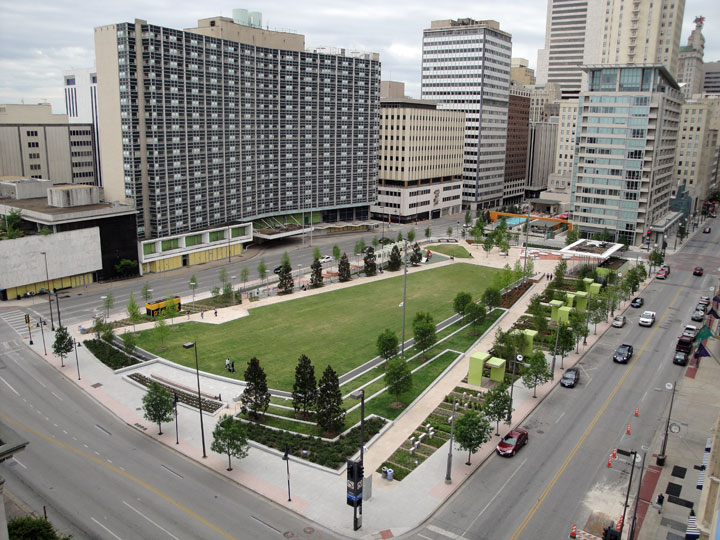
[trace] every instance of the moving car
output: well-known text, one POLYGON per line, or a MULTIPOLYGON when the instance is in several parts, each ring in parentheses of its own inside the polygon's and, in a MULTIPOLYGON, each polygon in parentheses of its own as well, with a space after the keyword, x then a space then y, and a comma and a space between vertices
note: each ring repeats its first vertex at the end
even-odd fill
POLYGON ((644 300, 640 297, 635 297, 631 302, 631 306, 637 308, 642 307, 644 304, 644 300))
POLYGON ((669 265, 662 265, 660 269, 666 272, 667 275, 669 275, 671 271, 669 265))
POLYGON ((633 346, 626 344, 622 344, 616 351, 613 356, 613 361, 619 363, 627 363, 633 354, 633 346))
POLYGON ((497 446, 496 450, 500 456, 514 456, 518 450, 528 443, 529 439, 527 430, 518 427, 506 434, 497 446))
POLYGON ((651 311, 644 311, 639 320, 639 325, 649 327, 653 325, 656 317, 656 313, 651 311))
POLYGON ((393 243, 393 240, 387 237, 382 237, 379 239, 379 243, 383 245, 393 243))
POLYGON ((656 276, 657 279, 666 279, 666 278, 668 274, 667 272, 661 269, 657 271, 656 276))
POLYGON ((374 252, 374 250, 373 246, 366 246, 362 249, 362 253, 366 254, 372 252, 374 252))
POLYGON ((626 322, 626 317, 623 315, 619 315, 614 318, 612 324, 613 327, 620 328, 624 326, 626 322))
POLYGON ((705 315, 704 311, 696 311, 692 314, 691 318, 693 321, 702 322, 704 321, 705 315))
POLYGON ((707 234, 711 232, 711 228, 710 227, 706 227, 703 229, 703 233, 707 234))
POLYGON ((675 351, 673 358, 673 362, 674 364, 683 366, 687 365, 688 361, 688 354, 684 352, 680 351, 675 351))
POLYGON ((694 325, 686 325, 683 331, 682 336, 686 336, 694 339, 697 334, 697 327, 694 325))
POLYGON ((334 258, 328 255, 327 255, 320 258, 319 261, 321 264, 324 263, 332 262, 334 258))
POLYGON ((560 384, 565 387, 575 387, 579 381, 580 377, 580 371, 576 368, 570 368, 566 370, 561 379, 560 384))
POLYGON ((693 271, 693 275, 698 276, 702 276, 703 274, 703 268, 698 266, 699 267, 695 267, 693 271))

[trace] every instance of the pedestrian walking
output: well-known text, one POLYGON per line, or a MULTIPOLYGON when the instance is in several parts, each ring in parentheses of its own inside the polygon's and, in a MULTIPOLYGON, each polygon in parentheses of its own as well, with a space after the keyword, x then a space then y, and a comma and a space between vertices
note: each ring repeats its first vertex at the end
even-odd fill
POLYGON ((205 312, 201 311, 201 319, 204 319, 204 313, 205 312))
POLYGON ((217 311, 217 307, 216 309, 215 307, 214 312, 215 317, 217 317, 218 312, 217 311))
POLYGON ((226 371, 230 371, 230 359, 228 358, 226 358, 225 363, 225 367, 226 371))
POLYGON ((231 372, 234 373, 235 373, 234 361, 232 361, 231 364, 231 372))

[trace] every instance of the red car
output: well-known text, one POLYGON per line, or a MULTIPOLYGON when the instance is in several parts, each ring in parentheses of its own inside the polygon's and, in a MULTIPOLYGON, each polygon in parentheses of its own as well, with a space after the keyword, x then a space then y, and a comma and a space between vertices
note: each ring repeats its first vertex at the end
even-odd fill
POLYGON ((657 271, 656 276, 657 279, 666 279, 667 275, 667 273, 666 271, 661 269, 657 271))
POLYGON ((515 428, 505 435, 496 448, 497 453, 502 456, 514 456, 518 450, 528 443, 529 438, 527 430, 520 428, 515 428))
POLYGON ((695 267, 693 271, 693 275, 698 276, 702 276, 703 274, 703 268, 701 267, 695 267))

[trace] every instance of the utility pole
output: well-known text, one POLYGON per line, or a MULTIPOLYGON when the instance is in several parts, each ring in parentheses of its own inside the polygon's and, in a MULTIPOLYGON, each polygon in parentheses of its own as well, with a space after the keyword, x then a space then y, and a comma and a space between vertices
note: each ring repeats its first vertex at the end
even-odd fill
POLYGON ((457 398, 453 397, 453 403, 452 414, 450 418, 451 431, 451 435, 448 453, 445 483, 450 485, 452 482, 451 474, 452 464, 452 452, 454 437, 454 425, 456 410, 456 402, 457 398))

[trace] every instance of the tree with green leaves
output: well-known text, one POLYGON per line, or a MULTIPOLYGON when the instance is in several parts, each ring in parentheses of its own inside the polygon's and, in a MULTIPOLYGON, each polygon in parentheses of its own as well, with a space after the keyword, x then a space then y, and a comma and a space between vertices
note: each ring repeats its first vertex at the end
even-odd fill
POLYGON ((338 274, 340 282, 347 282, 351 280, 351 274, 349 261, 347 256, 344 252, 340 259, 338 266, 338 274))
POLYGON ((61 365, 65 358, 73 349, 73 340, 65 326, 58 326, 55 334, 55 338, 52 349, 54 354, 61 357, 61 365))
POLYGON ((472 222, 472 215, 470 210, 468 209, 465 214, 464 219, 464 223, 469 226, 472 222))
POLYGON ((95 338, 98 340, 102 339, 108 342, 111 342, 114 335, 112 324, 106 322, 103 317, 99 316, 95 316, 93 320, 92 330, 95 335, 95 338))
POLYGON ((316 420, 318 425, 324 433, 332 434, 340 432, 344 426, 345 411, 342 407, 342 395, 339 384, 339 379, 337 374, 329 364, 324 371, 318 385, 318 392, 316 404, 316 420))
POLYGON ((392 271, 396 271, 400 269, 402 265, 402 259, 400 251, 397 245, 394 245, 391 251, 388 262, 388 270, 392 271))
POLYGON ((579 352, 579 342, 581 338, 586 338, 589 333, 589 330, 587 326, 587 315, 574 309, 569 314, 569 323, 575 339, 576 352, 579 352))
POLYGON ((323 256, 319 247, 315 246, 313 250, 313 259, 319 259, 323 256))
POLYGON ((566 239, 565 241, 566 245, 569 245, 575 242, 579 239, 579 235, 578 228, 571 228, 573 229, 569 229, 566 235, 566 239))
POLYGON ((506 418, 510 412, 511 402, 509 393, 507 391, 507 383, 503 382, 493 387, 485 394, 483 410, 488 419, 496 422, 496 435, 500 435, 499 430, 499 422, 506 418))
POLYGON ((371 243, 374 249, 377 249, 379 244, 380 244, 378 237, 375 235, 373 238, 371 243))
MULTIPOLYGON (((126 277, 137 274, 137 270, 138 264, 137 260, 129 259, 121 259, 119 263, 114 266, 115 272, 121 276, 126 277)), ((47 235, 53 232, 45 225, 39 234, 47 235)))
POLYGON ((430 312, 417 312, 413 321, 414 343, 423 353, 435 344, 437 340, 435 323, 430 312))
POLYGON ((278 290, 279 294, 288 294, 293 292, 294 286, 294 281, 292 275, 292 269, 289 263, 287 261, 282 264, 278 278, 279 278, 278 285, 278 290))
POLYGON ((195 292, 198 287, 198 282, 197 278, 194 273, 187 284, 192 292, 192 295, 193 309, 194 307, 195 292))
POLYGON ((267 275, 267 268, 266 264, 264 260, 261 260, 257 266, 257 270, 258 276, 261 281, 261 283, 263 283, 267 275))
POLYGON ((418 244, 415 243, 410 254, 409 259, 411 266, 419 266, 422 261, 422 252, 418 244))
POLYGON ((246 287, 246 283, 249 278, 249 270, 247 266, 243 266, 240 272, 240 277, 243 284, 243 291, 246 287))
POLYGON ((315 258, 311 266, 310 286, 313 288, 318 288, 323 286, 322 264, 320 262, 318 258, 315 258))
POLYGON ((567 260, 561 260, 556 266, 554 272, 554 276, 552 281, 554 288, 558 289, 562 289, 565 285, 565 275, 567 272, 567 260))
POLYGON ((302 354, 299 358, 295 371, 295 381, 292 394, 293 404, 296 413, 300 414, 304 418, 309 417, 310 411, 315 409, 317 397, 317 383, 314 368, 310 360, 306 355, 302 354))
POLYGON ((681 246, 683 240, 687 235, 687 230, 685 222, 684 221, 680 223, 680 224, 677 231, 677 236, 681 246))
POLYGON ((226 454, 228 458, 228 466, 227 471, 232 471, 231 458, 242 459, 247 456, 249 447, 247 440, 247 430, 243 423, 234 419, 232 415, 223 414, 218 420, 213 432, 213 439, 211 443, 211 450, 219 454, 226 454))
POLYGON ((226 267, 222 266, 219 270, 218 277, 220 284, 220 288, 228 282, 228 275, 226 267))
POLYGON ((338 245, 334 245, 332 249, 332 255, 337 265, 338 264, 342 255, 341 249, 338 245))
POLYGON ((637 271, 637 267, 636 267, 629 270, 625 276, 624 280, 628 285, 632 294, 633 294, 638 290, 641 280, 637 271))
POLYGON ((365 248, 367 246, 366 245, 363 239, 360 239, 356 241, 353 252, 359 262, 359 260, 360 256, 365 248))
POLYGON ((173 294, 166 299, 165 317, 171 319, 171 325, 174 325, 174 319, 178 314, 178 309, 173 294))
POLYGON ((455 298, 453 302, 453 309, 460 317, 464 319, 467 313, 467 309, 469 305, 473 303, 472 294, 462 291, 457 293, 455 298))
POLYGON ((402 231, 399 231, 396 240, 396 242, 399 243, 403 241, 403 236, 402 231))
POLYGON ((71 540, 73 535, 65 536, 57 532, 51 523, 42 517, 36 517, 32 515, 13 518, 8 520, 7 525, 8 538, 12 540, 71 540))
POLYGON ((492 234, 488 234, 485 239, 483 243, 483 249, 486 253, 488 258, 490 253, 495 245, 494 241, 494 237, 492 234))
POLYGON ((258 420, 261 414, 264 415, 270 403, 270 393, 268 390, 266 375, 257 358, 253 357, 249 361, 243 376, 246 383, 246 387, 241 396, 242 412, 248 414, 253 420, 258 420))
POLYGON ((527 311, 533 317, 533 325, 535 329, 540 332, 545 332, 548 328, 548 320, 547 320, 545 308, 542 304, 541 295, 537 294, 531 298, 527 311))
POLYGON ((451 226, 450 225, 447 229, 447 236, 450 237, 452 236, 453 231, 453 227, 451 226))
POLYGON ((287 251, 284 251, 281 257, 281 261, 280 264, 283 265, 287 263, 289 265, 291 265, 291 263, 289 255, 287 251))
POLYGON ((482 324, 487 316, 487 312, 483 304, 472 302, 467 305, 465 312, 465 317, 472 325, 473 329, 477 330, 482 324))
POLYGON ((142 316, 138 305, 135 300, 133 292, 131 292, 128 303, 127 308, 128 317, 133 326, 133 333, 135 330, 135 325, 142 320, 142 316))
POLYGON ((457 442, 461 449, 468 451, 468 460, 465 465, 471 465, 471 457, 482 445, 490 440, 492 435, 492 428, 487 418, 473 409, 464 413, 455 423, 455 437, 457 442))
POLYGON ((149 303, 151 300, 151 294, 152 292, 150 288, 149 283, 145 282, 143 285, 141 294, 146 303, 149 303))
POLYGON ((375 253, 374 251, 369 251, 365 254, 364 261, 364 272, 367 277, 371 277, 377 275, 377 267, 375 253))
POLYGON ((170 329, 167 325, 164 313, 158 313, 155 320, 154 332, 163 347, 166 340, 170 333, 170 329))
POLYGON ((563 360, 569 352, 575 347, 575 337, 572 330, 567 323, 561 322, 558 330, 559 334, 557 337, 557 349, 553 351, 560 354, 563 360))
POLYGON ((390 329, 385 329, 378 337, 376 346, 378 354, 387 361, 388 360, 397 354, 399 345, 399 340, 396 334, 390 329))
POLYGON ((232 285, 230 282, 226 282, 223 286, 222 289, 222 299, 226 302, 230 302, 232 301, 233 293, 232 285))
POLYGON ((503 236, 500 240, 497 245, 501 253, 507 254, 509 253, 510 245, 506 236, 507 235, 503 235, 503 236))
POLYGON ((652 272, 654 267, 661 266, 664 262, 664 257, 662 252, 659 248, 655 248, 649 253, 648 259, 650 267, 650 271, 652 272))
POLYGON ((425 230, 425 238, 428 239, 430 238, 432 233, 431 232, 431 227, 427 226, 425 230))
POLYGON ((481 243, 482 238, 484 234, 484 226, 481 220, 477 220, 475 225, 471 231, 471 235, 473 236, 475 244, 479 246, 481 243))
POLYGON ((393 395, 397 401, 402 394, 409 391, 412 387, 412 374, 410 368, 404 358, 400 357, 396 357, 387 361, 385 370, 384 381, 386 387, 389 394, 393 395))
POLYGON ((533 397, 536 398, 536 387, 545 383, 550 380, 552 374, 546 360, 544 353, 538 350, 533 352, 524 358, 525 365, 521 371, 523 382, 527 388, 533 387, 533 397))
POLYGON ((162 423, 171 421, 174 417, 174 397, 167 389, 155 381, 152 381, 148 387, 146 394, 142 397, 142 406, 145 419, 158 425, 159 429, 159 435, 162 435, 162 423))
POLYGON ((114 296, 112 292, 107 292, 104 296, 103 300, 104 310, 105 308, 106 317, 109 317, 109 313, 112 308, 113 308, 114 304, 114 296))
POLYGON ((416 237, 416 232, 414 228, 413 228, 409 230, 407 234, 407 241, 410 243, 414 242, 416 237))
POLYGON ((640 281, 641 282, 642 282, 648 277, 648 273, 646 268, 645 267, 644 263, 638 263, 634 269, 635 270, 640 281))
POLYGON ((594 325, 594 334, 597 335, 597 324, 606 320, 607 316, 607 303, 605 299, 594 295, 588 298, 586 309, 587 309, 589 315, 589 319, 594 325))
POLYGON ((134 333, 125 332, 122 336, 123 345, 123 349, 124 353, 128 356, 133 356, 137 346, 137 339, 134 333))
POLYGON ((518 352, 522 350, 526 342, 526 337, 521 331, 515 330, 511 330, 504 332, 500 327, 496 331, 492 348, 494 352, 495 356, 506 360, 510 364, 515 364, 518 352))
POLYGON ((501 291, 494 287, 489 287, 482 293, 482 300, 485 305, 490 309, 498 307, 502 304, 502 296, 501 291))

